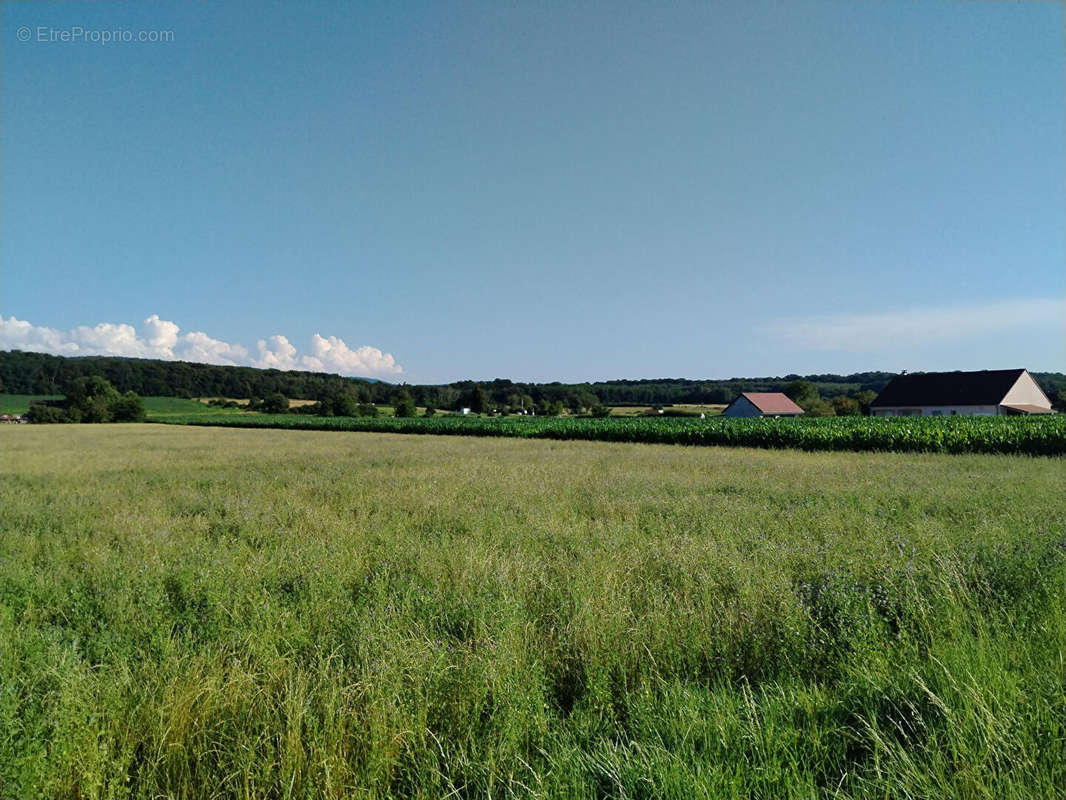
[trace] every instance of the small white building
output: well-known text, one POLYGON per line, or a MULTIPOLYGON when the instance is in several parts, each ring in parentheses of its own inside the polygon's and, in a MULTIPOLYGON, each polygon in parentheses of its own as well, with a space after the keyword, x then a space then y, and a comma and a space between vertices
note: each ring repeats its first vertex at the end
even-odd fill
POLYGON ((792 417, 799 416, 804 413, 803 409, 782 393, 754 393, 750 392, 742 394, 723 410, 722 416, 729 417, 792 417))
POLYGON ((1051 402, 1035 380, 1025 369, 960 372, 921 373, 909 374, 905 372, 893 378, 871 405, 871 413, 876 416, 973 415, 983 416, 1052 413, 1051 402))

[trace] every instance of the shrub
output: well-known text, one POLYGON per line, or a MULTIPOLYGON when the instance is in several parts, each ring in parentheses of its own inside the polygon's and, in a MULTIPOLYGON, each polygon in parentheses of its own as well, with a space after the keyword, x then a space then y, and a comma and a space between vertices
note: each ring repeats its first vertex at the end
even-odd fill
POLYGON ((69 423, 73 421, 66 409, 48 405, 41 403, 36 403, 31 405, 26 415, 30 422, 47 424, 56 423, 69 423))
POLYGON ((47 404, 34 403, 29 410, 28 417, 33 423, 51 423, 82 422, 97 423, 117 421, 124 422, 137 422, 145 420, 145 410, 140 397, 131 391, 121 396, 110 382, 100 376, 89 376, 76 379, 68 385, 64 400, 47 404))
POLYGON ((145 410, 141 398, 136 394, 130 391, 122 395, 121 398, 112 404, 111 411, 113 420, 117 422, 142 422, 145 418, 145 410))
POLYGON ((862 414, 860 403, 856 399, 844 396, 837 396, 832 399, 832 406, 834 411, 837 416, 856 416, 862 414))
POLYGON ((835 415, 834 406, 825 400, 819 399, 809 403, 805 407, 806 415, 812 417, 830 417, 835 415))
POLYGON ((289 413, 289 401, 285 396, 279 393, 273 393, 266 398, 262 404, 261 409, 264 413, 277 414, 289 413))
POLYGON ((416 414, 416 408, 413 400, 409 392, 405 390, 402 390, 393 396, 394 417, 414 417, 416 414))

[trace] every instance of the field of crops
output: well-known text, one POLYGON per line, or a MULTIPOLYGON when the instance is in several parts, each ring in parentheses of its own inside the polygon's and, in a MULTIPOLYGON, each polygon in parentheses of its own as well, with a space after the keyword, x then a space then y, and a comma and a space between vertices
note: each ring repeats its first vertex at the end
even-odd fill
POLYGON ((484 417, 382 418, 320 417, 288 415, 234 414, 219 418, 177 415, 158 420, 178 424, 313 430, 330 430, 630 442, 691 445, 714 445, 801 449, 813 451, 872 451, 1066 455, 1066 415, 1023 417, 902 417, 896 418, 850 417, 793 419, 573 418, 484 417))
POLYGON ((229 429, 123 424, 0 427, 0 798, 101 798, 768 798, 1033 800, 1066 794, 1066 495, 1066 460, 1057 458, 666 447, 608 443, 229 429))

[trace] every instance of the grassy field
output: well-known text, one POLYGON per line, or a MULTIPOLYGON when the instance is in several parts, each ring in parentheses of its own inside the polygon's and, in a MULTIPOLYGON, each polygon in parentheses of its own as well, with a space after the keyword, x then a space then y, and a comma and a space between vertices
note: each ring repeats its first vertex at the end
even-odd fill
MULTIPOLYGON (((196 402, 198 402, 206 405, 208 401, 214 400, 218 400, 234 402, 241 406, 247 406, 250 402, 250 398, 235 398, 220 396, 204 397, 196 398, 196 402)), ((289 408, 296 408, 314 404, 317 401, 308 399, 289 399, 289 408)))
POLYGON ((1009 456, 819 453, 584 442, 137 425, 8 426, 0 434, 0 797, 165 797, 990 798, 1056 798, 1066 796, 1066 460, 1009 456))
POLYGON ((187 418, 191 416, 200 417, 216 417, 222 415, 231 415, 238 413, 238 409, 227 409, 209 405, 196 399, 188 399, 169 397, 158 397, 150 396, 143 398, 146 415, 149 420, 164 420, 178 417, 187 418))
MULTIPOLYGON (((707 416, 720 415, 726 406, 722 404, 670 404, 665 407, 668 411, 672 410, 686 414, 697 416, 702 413, 707 416)), ((641 416, 656 408, 651 406, 613 406, 611 410, 611 416, 619 416, 624 417, 641 416)))
POLYGON ((32 400, 57 399, 61 399, 61 397, 56 395, 30 395, 8 394, 0 394, 0 414, 12 414, 16 415, 26 413, 32 400))
MULTIPOLYGON (((233 413, 234 409, 222 409, 210 406, 197 400, 168 397, 146 397, 142 399, 149 420, 179 416, 186 417, 194 415, 213 415, 221 413, 233 413)), ((41 399, 58 400, 62 399, 62 395, 28 395, 0 394, 0 414, 20 414, 27 411, 31 401, 41 399)))

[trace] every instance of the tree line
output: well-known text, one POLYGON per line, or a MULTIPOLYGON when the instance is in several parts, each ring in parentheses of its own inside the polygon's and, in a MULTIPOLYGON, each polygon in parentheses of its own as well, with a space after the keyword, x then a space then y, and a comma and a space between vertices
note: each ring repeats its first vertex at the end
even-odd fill
MULTIPOLYGON (((275 396, 316 401, 314 413, 350 416, 353 409, 370 415, 369 406, 401 403, 444 410, 467 408, 476 413, 507 412, 514 413, 602 413, 606 406, 668 406, 678 404, 728 404, 743 392, 786 392, 811 414, 854 414, 853 400, 860 410, 894 377, 892 372, 871 372, 705 380, 674 378, 590 382, 571 384, 517 382, 505 379, 486 381, 461 381, 437 385, 400 385, 323 373, 100 356, 68 357, 20 351, 0 351, 0 393, 27 394, 62 394, 77 378, 100 376, 120 391, 146 396, 253 398, 258 405, 275 396)), ((1050 397, 1055 398, 1066 389, 1066 375, 1058 373, 1032 373, 1050 397)))

